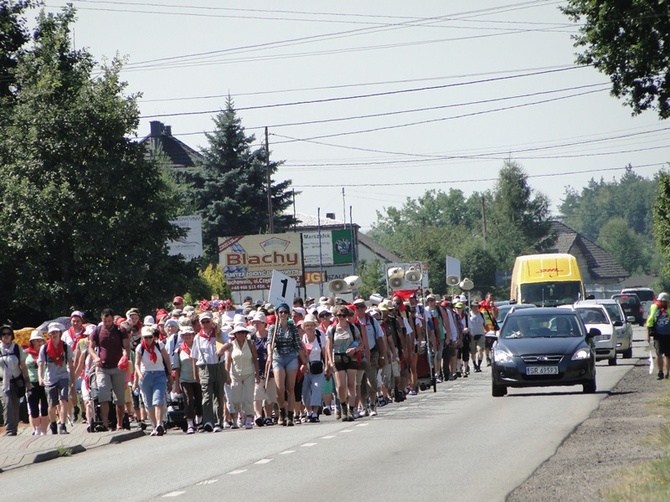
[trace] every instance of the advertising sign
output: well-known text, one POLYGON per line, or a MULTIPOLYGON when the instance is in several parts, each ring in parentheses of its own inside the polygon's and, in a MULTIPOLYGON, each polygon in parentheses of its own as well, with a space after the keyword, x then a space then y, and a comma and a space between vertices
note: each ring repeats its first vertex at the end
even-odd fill
POLYGON ((283 233, 245 236, 219 237, 218 242, 219 259, 225 279, 231 287, 232 291, 243 291, 266 290, 270 288, 273 269, 296 280, 299 287, 302 283, 302 257, 299 233, 283 233))
POLYGON ((169 253, 172 256, 181 254, 188 260, 201 257, 203 252, 202 247, 202 237, 201 218, 198 214, 191 216, 183 216, 179 217, 175 220, 169 222, 187 230, 186 236, 168 243, 169 253))
POLYGON ((272 273, 270 290, 268 300, 268 302, 276 306, 282 303, 292 304, 295 297, 296 281, 292 278, 274 270, 272 273))
POLYGON ((353 259, 353 252, 352 234, 350 229, 321 230, 321 237, 319 240, 319 232, 303 232, 303 254, 306 267, 325 266, 352 263, 353 259))

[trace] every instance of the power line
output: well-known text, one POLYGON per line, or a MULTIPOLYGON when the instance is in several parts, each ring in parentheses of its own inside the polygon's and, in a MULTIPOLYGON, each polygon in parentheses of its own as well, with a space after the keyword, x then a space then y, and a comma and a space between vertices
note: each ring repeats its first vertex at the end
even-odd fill
MULTIPOLYGON (((487 83, 511 80, 515 79, 542 75, 546 75, 583 68, 582 66, 569 66, 554 69, 537 71, 520 74, 495 77, 464 82, 460 82, 431 86, 427 86, 387 91, 346 96, 288 102, 253 106, 237 108, 236 111, 246 111, 262 109, 269 109, 281 107, 298 106, 309 104, 315 104, 326 103, 395 95, 445 89, 487 83)), ((142 119, 157 118, 162 117, 185 116, 219 113, 221 109, 211 110, 173 113, 145 115, 138 117, 142 119)))

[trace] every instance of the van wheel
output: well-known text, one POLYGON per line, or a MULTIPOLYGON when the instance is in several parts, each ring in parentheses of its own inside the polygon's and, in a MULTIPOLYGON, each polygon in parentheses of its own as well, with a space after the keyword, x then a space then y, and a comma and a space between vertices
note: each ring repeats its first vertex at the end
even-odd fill
POLYGON ((596 386, 596 382, 595 377, 594 379, 587 382, 583 384, 583 393, 595 393, 597 388, 596 386))
POLYGON ((614 357, 608 360, 608 365, 611 366, 615 366, 617 363, 616 354, 614 357))
POLYGON ((495 383, 492 383, 492 396, 495 397, 502 397, 506 395, 507 393, 507 387, 505 386, 496 385, 495 383))
POLYGON ((628 359, 632 358, 632 347, 631 347, 625 351, 622 356, 624 359, 628 359))

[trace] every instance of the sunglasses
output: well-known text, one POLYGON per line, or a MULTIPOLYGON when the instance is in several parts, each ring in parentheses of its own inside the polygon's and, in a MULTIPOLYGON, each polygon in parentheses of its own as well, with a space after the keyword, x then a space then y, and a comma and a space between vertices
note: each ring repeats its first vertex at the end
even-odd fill
POLYGON ((202 324, 209 324, 211 321, 207 319, 205 319, 199 322, 202 324))
POLYGON ((324 313, 318 315, 319 318, 323 318, 330 317, 330 314, 324 313))
POLYGON ((6 332, 2 332, 1 336, 10 336, 13 334, 10 332, 4 331, 6 332))

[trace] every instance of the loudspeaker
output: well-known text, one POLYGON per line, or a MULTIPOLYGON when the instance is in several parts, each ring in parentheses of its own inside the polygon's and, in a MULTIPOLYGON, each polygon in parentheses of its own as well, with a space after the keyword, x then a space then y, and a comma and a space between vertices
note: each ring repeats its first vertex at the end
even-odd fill
POLYGON ((387 274, 389 280, 396 279, 402 279, 404 276, 404 270, 400 267, 393 267, 388 269, 387 274))
POLYGON ((468 278, 464 278, 459 284, 460 288, 465 291, 469 291, 473 289, 474 287, 474 283, 468 278))
POLYGON ((349 290, 349 286, 344 280, 340 279, 336 279, 328 282, 328 288, 331 293, 335 294, 345 292, 349 290))
POLYGON ((447 276, 446 279, 447 285, 451 286, 455 286, 459 284, 460 280, 460 279, 458 276, 450 275, 451 276, 447 276))
POLYGON ((394 290, 403 288, 404 281, 403 279, 398 277, 394 277, 389 280, 389 284, 390 288, 394 290))
POLYGON ((362 282, 359 276, 349 276, 344 279, 345 282, 351 290, 357 290, 361 287, 362 282))
POLYGON ((413 266, 411 266, 405 274, 404 276, 405 280, 411 283, 417 283, 421 281, 422 279, 422 273, 413 266))

